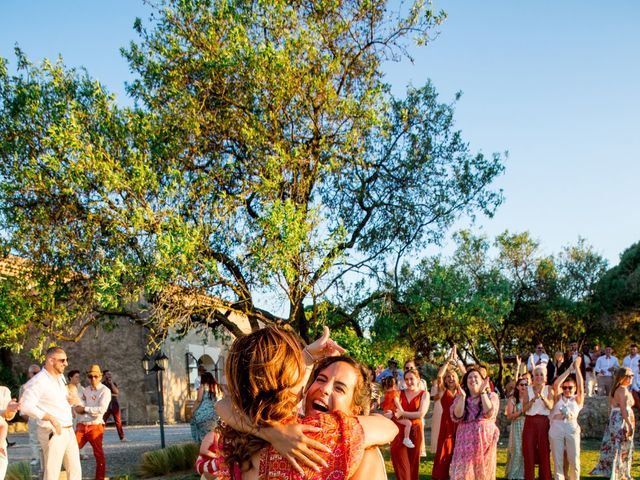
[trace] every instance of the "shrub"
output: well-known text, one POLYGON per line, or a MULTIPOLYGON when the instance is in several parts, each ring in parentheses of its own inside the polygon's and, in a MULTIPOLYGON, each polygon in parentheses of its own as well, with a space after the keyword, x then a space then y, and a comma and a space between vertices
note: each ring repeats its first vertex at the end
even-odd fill
POLYGON ((147 478, 166 475, 168 473, 193 469, 195 464, 199 449, 198 445, 194 443, 172 445, 164 449, 147 452, 143 455, 142 460, 138 468, 138 473, 140 477, 147 478))
POLYGON ((23 461, 9 464, 6 472, 5 479, 8 480, 31 480, 31 474, 32 476, 31 468, 29 462, 23 461))

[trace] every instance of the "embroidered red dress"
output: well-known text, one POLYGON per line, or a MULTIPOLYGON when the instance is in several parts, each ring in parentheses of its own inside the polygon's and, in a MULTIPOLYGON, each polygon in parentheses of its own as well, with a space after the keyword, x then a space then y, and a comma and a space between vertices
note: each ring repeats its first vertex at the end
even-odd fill
MULTIPOLYGON (((289 462, 285 459, 272 447, 268 446, 260 452, 259 469, 259 479, 264 480, 270 479, 291 480, 345 480, 351 477, 357 469, 362 459, 364 452, 364 432, 356 417, 350 416, 342 412, 333 412, 333 413, 310 416, 300 419, 300 423, 318 427, 322 430, 317 433, 309 433, 308 436, 328 446, 332 453, 320 453, 329 466, 321 467, 321 471, 316 472, 304 466, 305 475, 301 475, 295 471, 289 462)), ((237 474, 232 476, 227 466, 222 462, 218 463, 217 478, 240 480, 237 474)))
MULTIPOLYGON (((402 443, 404 436, 402 428, 391 444, 391 457, 394 470, 397 480, 418 480, 419 475, 420 452, 423 439, 423 428, 422 419, 413 419, 411 429, 410 437, 416 448, 409 449, 402 443)), ((419 410, 421 401, 425 391, 420 390, 411 401, 408 401, 404 390, 400 395, 400 402, 403 410, 407 412, 415 412, 419 410)))

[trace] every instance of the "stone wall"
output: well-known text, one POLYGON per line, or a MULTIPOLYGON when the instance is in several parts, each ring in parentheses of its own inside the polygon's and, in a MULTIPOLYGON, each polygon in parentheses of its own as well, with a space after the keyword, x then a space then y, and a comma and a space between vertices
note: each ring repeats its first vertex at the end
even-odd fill
MULTIPOLYGON (((608 421, 608 397, 590 397, 585 399, 585 404, 579 416, 578 421, 581 427, 582 438, 601 439, 608 421)), ((498 416, 497 423, 500 429, 502 438, 508 438, 509 430, 509 422, 504 414, 506 407, 506 400, 501 400, 501 412, 498 416)))
MULTIPOLYGON (((71 370, 80 370, 82 374, 82 383, 86 384, 85 372, 91 364, 98 364, 102 370, 110 370, 120 390, 119 400, 121 406, 128 409, 128 419, 130 423, 147 423, 149 420, 146 407, 150 397, 155 398, 155 381, 150 377, 146 377, 141 365, 141 360, 144 356, 145 332, 143 328, 124 319, 119 319, 114 330, 91 329, 85 333, 80 342, 60 342, 59 344, 66 352, 70 363, 65 373, 71 370)), ((14 369, 19 373, 25 373, 31 363, 36 363, 26 353, 14 356, 14 369)), ((25 347, 24 351, 28 351, 30 347, 25 347)))

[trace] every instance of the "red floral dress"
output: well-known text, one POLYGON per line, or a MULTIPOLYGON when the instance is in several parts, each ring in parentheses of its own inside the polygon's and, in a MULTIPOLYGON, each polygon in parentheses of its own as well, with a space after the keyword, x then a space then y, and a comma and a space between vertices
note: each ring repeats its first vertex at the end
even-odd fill
MULTIPOLYGON (((328 446, 332 453, 320 453, 328 465, 317 472, 303 466, 305 474, 301 475, 293 469, 290 463, 279 454, 272 446, 268 446, 260 452, 259 469, 259 478, 263 480, 271 479, 290 480, 345 480, 351 477, 357 469, 362 459, 364 452, 364 432, 356 417, 350 416, 342 412, 327 413, 302 418, 299 423, 318 427, 322 430, 317 433, 307 433, 309 437, 328 446)), ((224 462, 217 461, 218 471, 214 473, 218 479, 229 479, 240 480, 237 470, 233 476, 224 462)))

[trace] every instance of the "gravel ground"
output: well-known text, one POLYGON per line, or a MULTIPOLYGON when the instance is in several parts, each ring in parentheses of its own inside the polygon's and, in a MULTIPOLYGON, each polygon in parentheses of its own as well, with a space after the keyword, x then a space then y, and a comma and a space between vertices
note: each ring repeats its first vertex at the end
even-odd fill
MULTIPOLYGON (((106 476, 111 477, 134 473, 143 453, 160 448, 160 436, 159 425, 149 426, 125 426, 125 435, 129 442, 120 442, 114 427, 107 427, 104 438, 103 444, 105 452, 107 467, 106 476)), ((9 441, 17 442, 15 446, 9 449, 8 454, 10 463, 19 461, 30 460, 30 452, 27 433, 15 433, 9 435, 9 441)), ((174 444, 191 442, 190 426, 187 424, 165 425, 165 442, 167 446, 174 444)), ((95 472, 95 463, 91 447, 88 443, 84 449, 89 458, 82 461, 83 478, 93 479, 95 472)))

